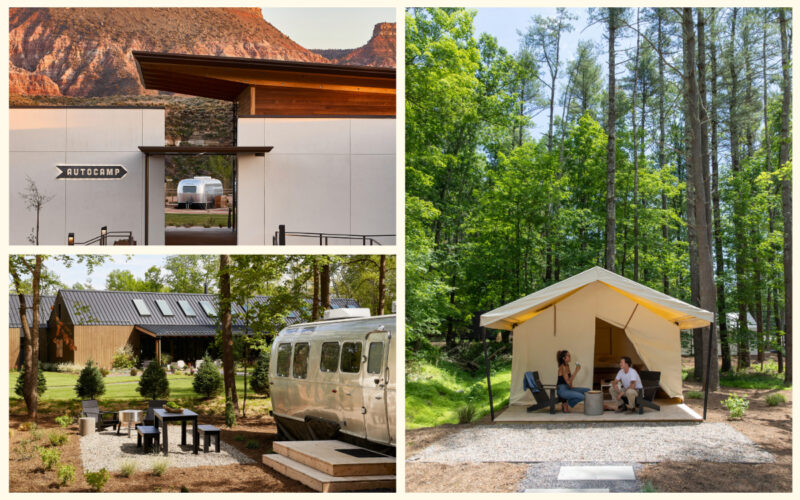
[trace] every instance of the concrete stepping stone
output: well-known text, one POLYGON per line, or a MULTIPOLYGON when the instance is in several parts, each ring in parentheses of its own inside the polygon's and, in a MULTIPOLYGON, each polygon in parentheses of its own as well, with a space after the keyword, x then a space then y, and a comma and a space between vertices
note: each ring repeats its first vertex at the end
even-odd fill
POLYGON ((561 481, 574 480, 601 480, 605 481, 622 480, 636 480, 635 473, 632 466, 628 465, 624 466, 616 466, 605 465, 601 466, 561 466, 557 480, 561 481))
POLYGON ((608 493, 611 491, 607 488, 554 488, 550 489, 526 489, 524 493, 608 493))

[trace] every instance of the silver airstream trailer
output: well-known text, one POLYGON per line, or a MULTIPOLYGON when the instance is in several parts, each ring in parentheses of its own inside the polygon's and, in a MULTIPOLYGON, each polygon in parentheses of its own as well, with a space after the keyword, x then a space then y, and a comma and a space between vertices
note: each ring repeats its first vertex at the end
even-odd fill
POLYGON ((223 195, 223 187, 221 181, 207 176, 197 176, 191 179, 184 179, 179 181, 177 191, 177 208, 210 208, 214 206, 215 197, 223 195))
POLYGON ((287 327, 277 335, 272 345, 270 364, 270 390, 274 416, 281 438, 295 440, 344 439, 358 445, 394 451, 396 435, 396 315, 369 317, 369 309, 334 309, 326 312, 326 320, 287 327))

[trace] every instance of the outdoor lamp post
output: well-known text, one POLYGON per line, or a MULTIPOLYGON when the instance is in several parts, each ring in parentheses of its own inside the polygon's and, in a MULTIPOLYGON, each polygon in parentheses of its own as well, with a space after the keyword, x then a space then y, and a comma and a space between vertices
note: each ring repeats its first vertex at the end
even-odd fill
POLYGON ((101 245, 107 245, 107 226, 103 226, 102 228, 101 226, 101 245))
POLYGON ((68 235, 68 244, 69 246, 73 246, 74 244, 74 233, 70 232, 68 235))

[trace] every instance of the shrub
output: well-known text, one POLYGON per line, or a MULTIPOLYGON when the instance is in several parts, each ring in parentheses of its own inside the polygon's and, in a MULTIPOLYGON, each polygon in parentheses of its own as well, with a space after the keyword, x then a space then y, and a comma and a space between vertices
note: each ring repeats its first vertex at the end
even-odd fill
POLYGON ((67 485, 75 479, 75 467, 70 464, 64 464, 60 465, 57 472, 59 485, 63 486, 67 485))
POLYGON ((92 487, 93 491, 100 492, 103 488, 107 481, 109 477, 108 471, 104 467, 98 471, 94 472, 88 471, 84 472, 84 476, 87 483, 92 487))
POLYGON ((58 363, 56 367, 55 371, 63 373, 67 373, 80 374, 85 367, 85 366, 77 364, 71 363, 58 363))
POLYGON ((739 419, 743 418, 745 411, 749 406, 749 402, 748 400, 737 396, 733 394, 729 394, 729 397, 721 403, 729 410, 729 420, 739 419))
POLYGON ((31 431, 30 432, 31 440, 34 441, 39 441, 42 437, 42 431, 40 430, 36 427, 32 427, 31 431))
POLYGON ((62 432, 55 431, 48 434, 48 438, 51 445, 55 447, 61 446, 68 441, 68 435, 62 432))
POLYGON ((81 372, 76 385, 75 390, 79 397, 83 399, 96 399, 96 396, 102 395, 105 391, 105 385, 102 374, 91 358, 81 372))
POLYGON ((63 416, 57 417, 55 418, 55 422, 62 428, 66 428, 70 425, 72 424, 73 420, 72 416, 68 414, 64 414, 63 416))
POLYGON ((786 399, 784 395, 779 393, 774 394, 766 396, 766 402, 769 407, 775 406, 779 406, 778 405, 786 402, 786 399))
POLYGON ((189 491, 188 487, 184 485, 182 485, 180 489, 180 492, 183 493, 188 493, 189 491))
POLYGON ((154 463, 152 467, 152 473, 157 476, 163 476, 166 472, 168 468, 168 460, 159 460, 154 463))
POLYGON ((684 396, 688 399, 703 399, 704 397, 704 393, 700 391, 687 391, 684 396))
POLYGON ((100 372, 104 378, 105 377, 108 376, 110 372, 110 370, 106 368, 100 368, 100 372))
POLYGON ((218 370, 209 357, 205 357, 202 364, 195 375, 192 385, 195 392, 207 398, 217 395, 221 390, 223 383, 222 377, 218 370))
POLYGON ((254 392, 265 396, 269 396, 269 362, 270 352, 268 351, 262 351, 256 362, 250 383, 251 388, 254 392))
MULTIPOLYGON (((17 381, 15 387, 15 394, 20 397, 23 397, 23 392, 24 380, 26 373, 27 369, 24 363, 18 375, 17 381)), ((37 392, 40 396, 44 394, 47 389, 46 379, 44 378, 41 362, 38 366, 37 376, 38 380, 37 387, 37 392)))
POLYGON ((45 470, 51 470, 58 464, 60 460, 61 454, 60 450, 56 448, 39 447, 37 450, 45 470))
POLYGON ((137 465, 135 461, 126 461, 121 465, 120 472, 123 477, 129 477, 133 475, 137 469, 137 465))
POLYGON ((233 437, 234 441, 241 442, 245 440, 244 436, 240 434, 238 434, 233 437))
POLYGON ((112 368, 117 369, 126 369, 133 368, 138 364, 138 360, 135 354, 133 346, 129 344, 126 344, 116 349, 112 357, 112 368))
POLYGON ((658 491, 652 483, 651 481, 647 481, 642 487, 641 492, 644 493, 654 493, 658 492, 658 491))
POLYGON ((476 409, 472 403, 468 403, 466 406, 462 407, 458 410, 458 418, 459 424, 463 424, 472 422, 475 417, 476 409))
POLYGON ((259 441, 250 439, 252 440, 247 440, 246 445, 247 449, 257 449, 261 446, 260 445, 259 441))
POLYGON ((151 362, 144 371, 138 383, 138 390, 139 394, 152 400, 159 399, 168 396, 170 392, 168 379, 163 367, 159 363, 151 362))
POLYGON ((137 376, 138 374, 139 373, 137 368, 134 367, 130 369, 130 376, 137 376))
POLYGON ((233 404, 230 398, 226 398, 225 417, 225 423, 227 427, 231 428, 236 425, 236 418, 233 404))

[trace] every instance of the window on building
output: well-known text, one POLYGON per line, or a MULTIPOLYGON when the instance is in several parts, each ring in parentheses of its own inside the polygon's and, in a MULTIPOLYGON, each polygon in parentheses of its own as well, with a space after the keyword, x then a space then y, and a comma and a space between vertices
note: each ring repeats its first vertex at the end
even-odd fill
POLYGON ((291 360, 291 349, 292 347, 290 343, 281 343, 278 348, 278 354, 277 363, 276 374, 281 377, 287 377, 289 376, 291 360))
POLYGON ((342 344, 341 360, 340 367, 342 372, 351 373, 358 373, 360 369, 362 350, 362 344, 359 342, 346 342, 342 344))
POLYGON ((166 300, 157 299, 156 303, 163 316, 174 316, 174 314, 166 300))
POLYGON ((323 372, 336 372, 338 364, 340 347, 338 342, 326 342, 322 344, 321 352, 320 369, 323 372))
POLYGON ((307 378, 309 351, 309 343, 298 343, 294 345, 293 373, 293 377, 303 379, 307 378))
POLYGON ((151 312, 143 300, 139 299, 133 299, 133 302, 140 316, 151 316, 151 312))
POLYGON ((210 302, 206 301, 200 301, 199 303, 202 308, 207 316, 210 317, 215 317, 217 313, 216 314, 216 310, 214 307, 210 302))
POLYGON ((347 308, 358 308, 358 305, 356 304, 348 304, 347 308))
POLYGON ((179 300, 178 303, 182 310, 184 314, 188 317, 194 317, 197 315, 196 314, 191 306, 188 301, 184 300, 179 300))
POLYGON ((373 342, 369 344, 368 357, 367 372, 373 374, 377 374, 381 373, 382 362, 383 360, 383 350, 384 346, 383 342, 373 342))

